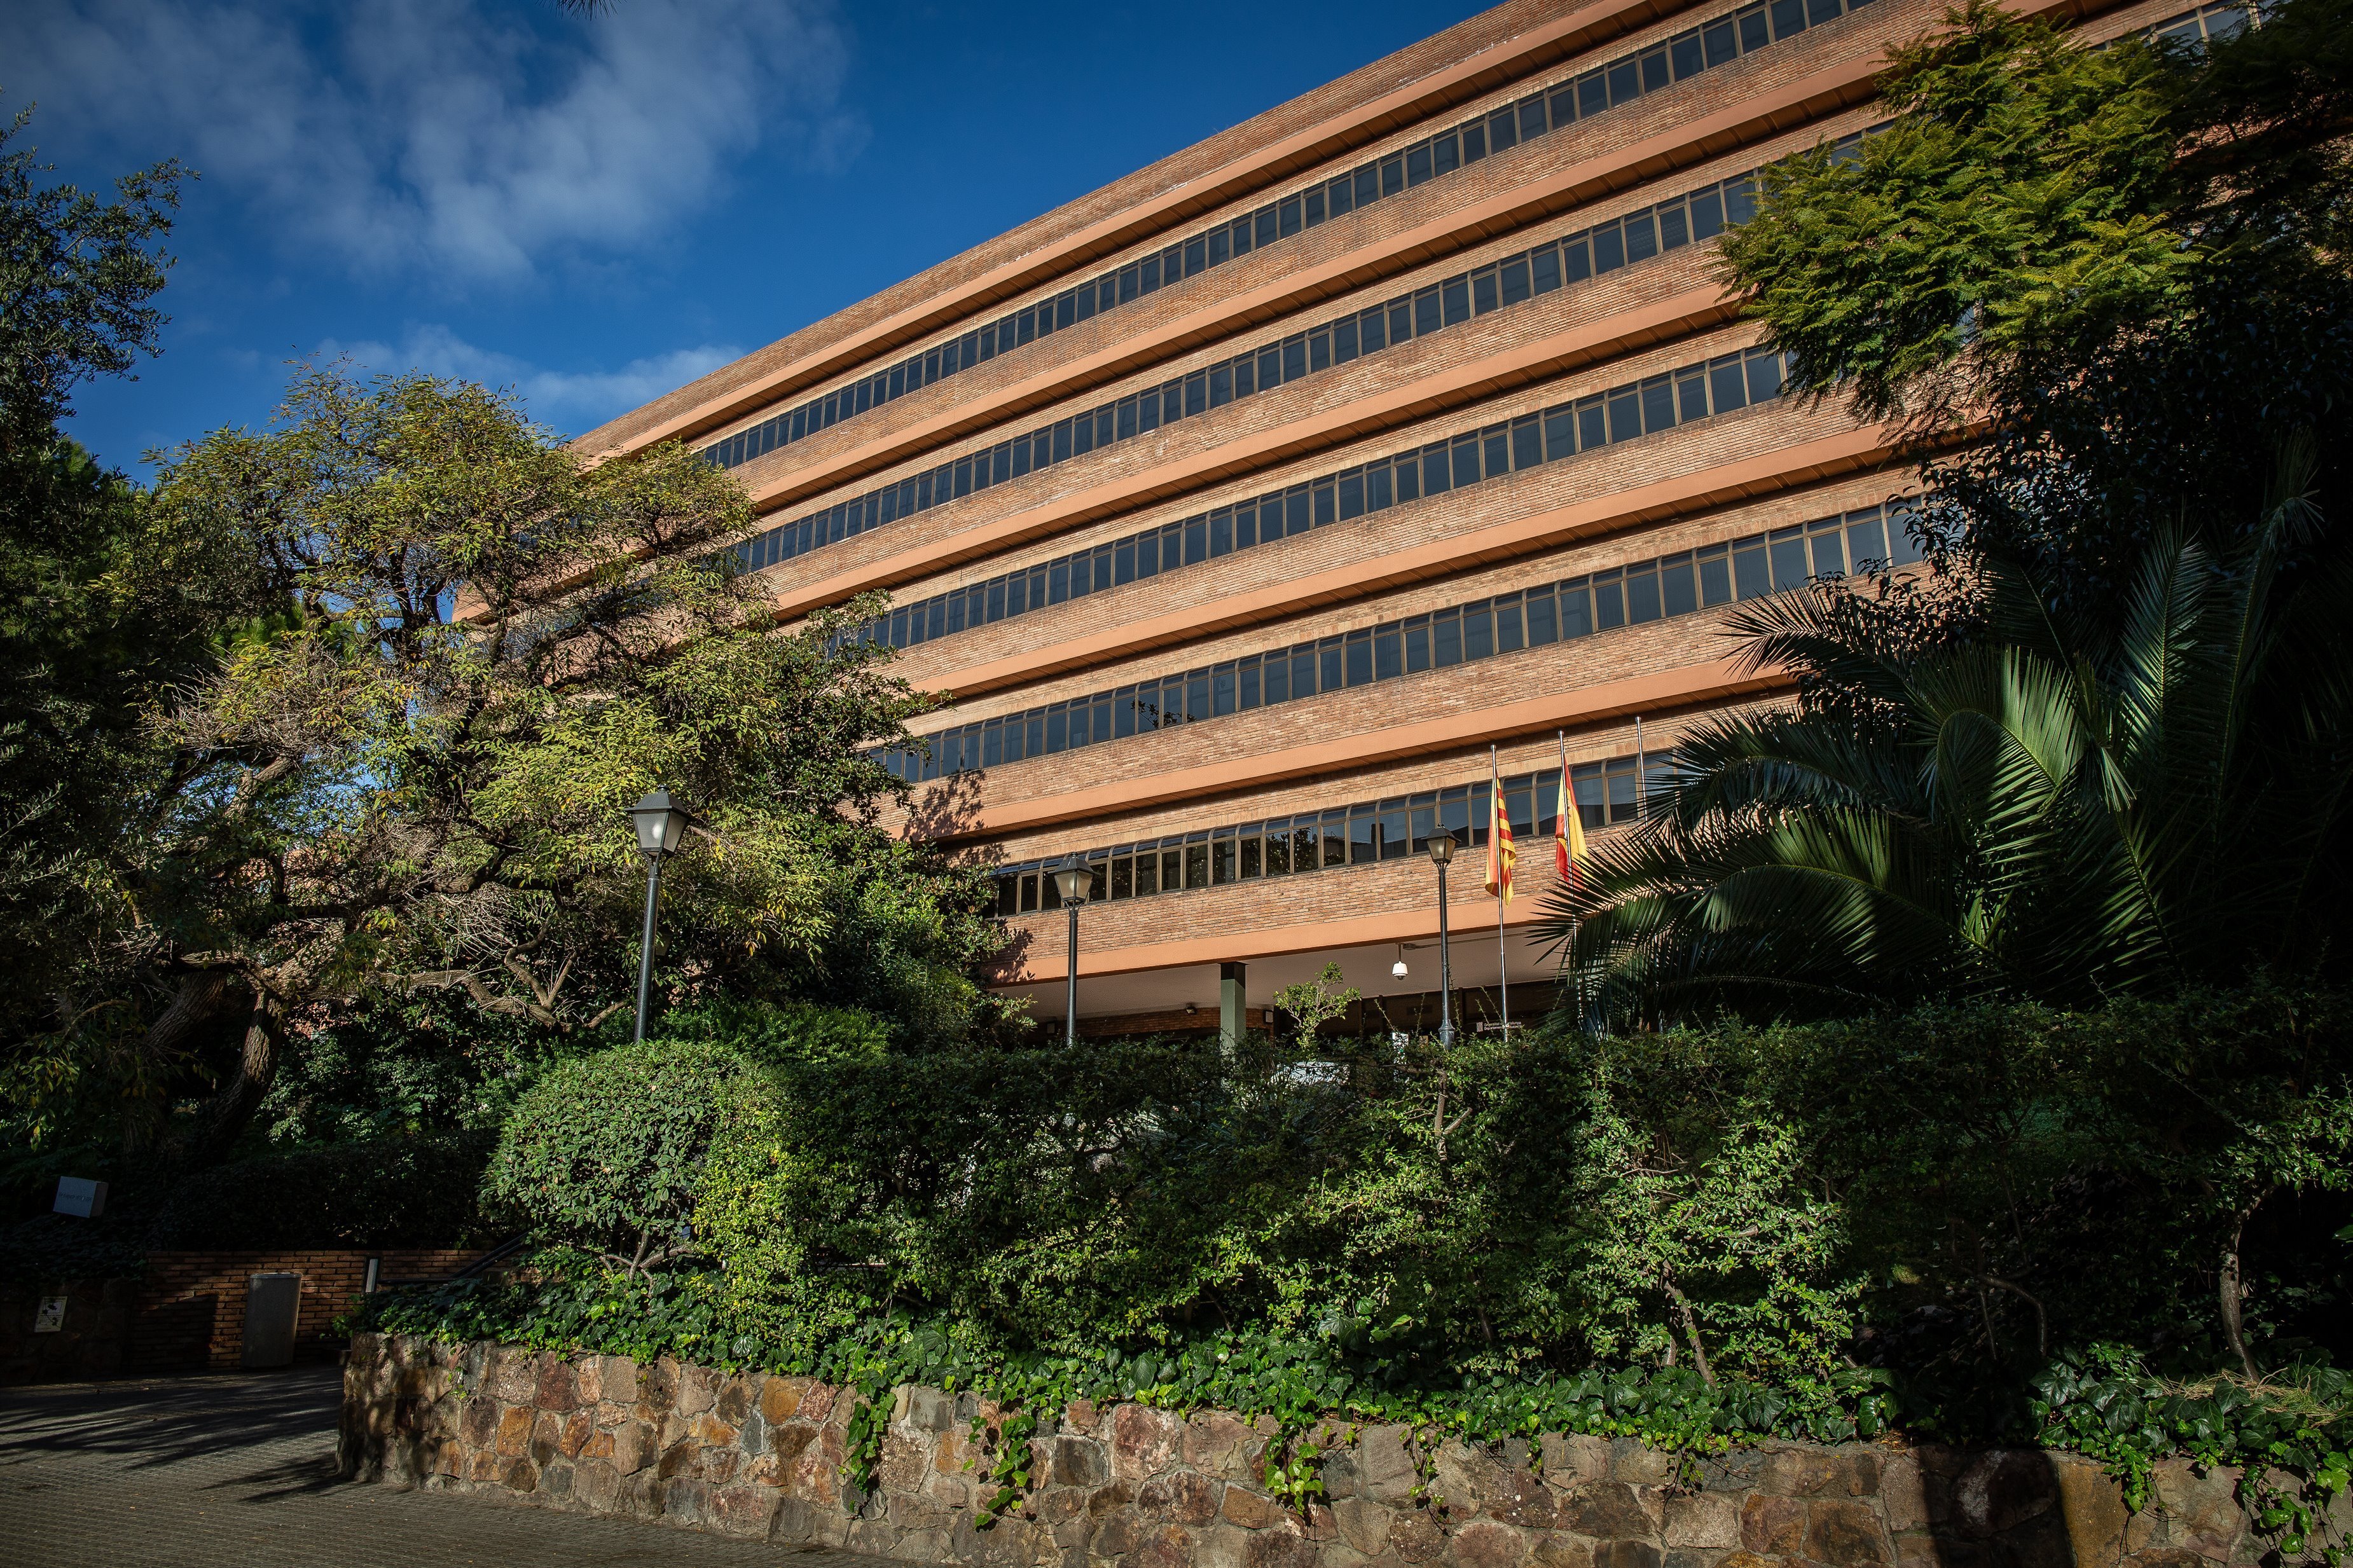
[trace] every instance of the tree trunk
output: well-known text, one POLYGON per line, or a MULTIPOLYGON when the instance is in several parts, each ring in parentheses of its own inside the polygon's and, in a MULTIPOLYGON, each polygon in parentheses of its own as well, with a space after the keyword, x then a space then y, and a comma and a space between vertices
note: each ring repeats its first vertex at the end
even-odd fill
POLYGON ((244 1036, 237 1070, 206 1105, 189 1151, 193 1164, 211 1164, 222 1159, 248 1126, 273 1081, 280 1060, 283 1022, 283 1005, 268 991, 257 987, 244 1036))
POLYGON ((1694 1316, 1684 1296, 1671 1279, 1663 1283, 1678 1311, 1692 1351, 1694 1365, 1706 1386, 1713 1388, 1716 1385, 1704 1349, 1694 1316))
POLYGON ((2219 1273, 2220 1310, 2227 1342, 2239 1361, 2245 1376, 2252 1380, 2260 1376, 2244 1339, 2242 1315, 2244 1290, 2242 1276, 2241 1248, 2244 1226, 2275 1187, 2263 1190, 2234 1214, 2230 1224, 2219 1273))

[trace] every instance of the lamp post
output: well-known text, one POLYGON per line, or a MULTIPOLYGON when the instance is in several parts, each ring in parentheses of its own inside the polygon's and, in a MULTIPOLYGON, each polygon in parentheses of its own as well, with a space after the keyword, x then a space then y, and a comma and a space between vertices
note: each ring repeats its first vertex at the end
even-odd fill
POLYGON ((640 969, 636 1015, 636 1042, 643 1042, 649 1000, 651 960, 655 941, 658 894, 663 857, 679 849, 693 819, 684 808, 674 805, 667 791, 655 790, 627 811, 635 827, 640 847, 648 858, 649 871, 641 944, 640 969))
POLYGON ((1073 857, 1053 874, 1055 882, 1068 916, 1066 1010, 1066 1044, 1075 1047, 1078 986, 1078 908, 1091 898, 1092 871, 1082 860, 1073 857))
POLYGON ((1453 1034, 1451 1015, 1451 956, 1449 947, 1449 922, 1446 876, 1457 845, 1451 834, 1440 833, 1428 841, 1428 853, 1438 872, 1439 888, 1438 900, 1440 924, 1441 1018, 1440 1036, 1442 1047, 1451 1047, 1453 1034))

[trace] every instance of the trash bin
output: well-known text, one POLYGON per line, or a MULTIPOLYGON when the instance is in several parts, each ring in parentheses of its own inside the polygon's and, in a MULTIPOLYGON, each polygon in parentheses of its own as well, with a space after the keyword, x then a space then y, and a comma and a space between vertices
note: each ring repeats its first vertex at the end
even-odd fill
POLYGON ((249 1277, 243 1337, 242 1366, 248 1368, 275 1368, 291 1364, 300 1309, 301 1276, 296 1273, 256 1273, 249 1277))

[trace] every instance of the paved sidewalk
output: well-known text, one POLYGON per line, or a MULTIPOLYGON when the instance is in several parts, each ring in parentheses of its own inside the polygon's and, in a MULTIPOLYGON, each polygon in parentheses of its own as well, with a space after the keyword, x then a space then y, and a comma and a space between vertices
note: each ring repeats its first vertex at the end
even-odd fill
POLYGON ((682 1568, 878 1568, 881 1559, 711 1537, 665 1524, 555 1513, 471 1496, 346 1484, 334 1476, 332 1461, 340 1373, 325 1366, 275 1373, 0 1389, 0 1561, 30 1568, 235 1568, 391 1563, 433 1568, 550 1563, 679 1565, 682 1568))

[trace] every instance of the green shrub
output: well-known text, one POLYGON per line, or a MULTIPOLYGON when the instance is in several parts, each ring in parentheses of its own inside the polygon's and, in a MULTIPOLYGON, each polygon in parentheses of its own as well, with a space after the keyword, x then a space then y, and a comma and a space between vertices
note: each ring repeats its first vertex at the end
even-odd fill
POLYGON ((694 1190, 733 1081, 746 1072, 748 1058, 733 1047, 707 1040, 662 1040, 608 1050, 559 1065, 522 1097, 502 1128, 484 1184, 485 1198, 550 1240, 589 1248, 642 1269, 691 1248, 685 1228, 694 1190))

